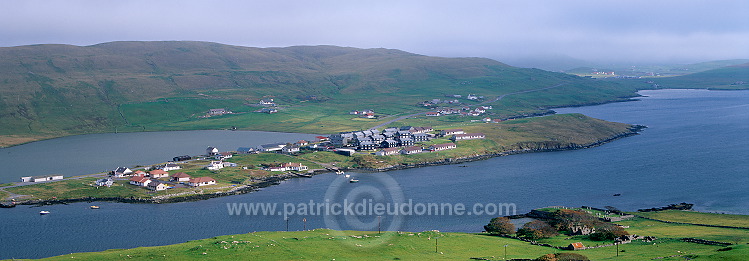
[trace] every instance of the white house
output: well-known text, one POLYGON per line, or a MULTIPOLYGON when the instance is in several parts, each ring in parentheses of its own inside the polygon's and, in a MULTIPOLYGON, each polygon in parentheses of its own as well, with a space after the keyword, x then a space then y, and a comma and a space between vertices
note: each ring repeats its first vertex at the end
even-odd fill
POLYGON ((451 137, 451 140, 456 141, 461 140, 480 139, 484 139, 485 137, 486 136, 482 133, 469 133, 467 134, 456 134, 451 137))
POLYGON ((146 186, 151 182, 150 178, 141 176, 135 176, 130 179, 130 184, 138 186, 146 186))
POLYGON ((168 186, 164 183, 157 181, 151 181, 153 182, 149 182, 146 187, 149 189, 156 191, 162 191, 168 189, 168 186))
POLYGON ((434 151, 439 151, 453 149, 457 148, 457 145, 454 143, 445 143, 443 144, 439 144, 431 145, 429 148, 429 150, 434 151))
POLYGON ((288 162, 290 163, 285 163, 280 167, 283 167, 289 170, 301 171, 308 170, 308 167, 299 163, 294 163, 288 162))
POLYGON ((383 156, 394 155, 398 154, 400 150, 399 148, 386 148, 376 152, 375 154, 379 156, 383 156))
POLYGON ((149 172, 149 173, 152 178, 164 178, 169 176, 169 173, 166 171, 162 169, 157 169, 149 172))
POLYGON ((223 168, 224 167, 223 162, 219 161, 211 161, 211 163, 205 167, 206 169, 211 170, 218 170, 223 168))
POLYGON ((104 186, 111 187, 114 183, 114 182, 111 178, 107 178, 105 179, 100 179, 95 182, 96 186, 104 186))
POLYGON ((219 151, 217 148, 211 146, 206 149, 206 155, 212 156, 220 152, 219 151))
POLYGON ((133 171, 126 167, 118 167, 118 168, 114 170, 109 174, 116 177, 126 177, 133 173, 133 171))
POLYGON ((161 169, 165 171, 169 171, 182 169, 180 168, 182 167, 178 165, 173 163, 166 163, 161 169))
POLYGON ((300 151, 300 147, 296 146, 286 146, 282 148, 282 152, 285 153, 295 153, 300 151))
POLYGON ((407 155, 420 153, 424 150, 421 147, 417 146, 412 146, 404 148, 399 152, 402 154, 407 155))
POLYGON ((464 134, 465 132, 461 129, 445 129, 447 130, 442 130, 440 133, 441 136, 445 136, 457 134, 464 134))

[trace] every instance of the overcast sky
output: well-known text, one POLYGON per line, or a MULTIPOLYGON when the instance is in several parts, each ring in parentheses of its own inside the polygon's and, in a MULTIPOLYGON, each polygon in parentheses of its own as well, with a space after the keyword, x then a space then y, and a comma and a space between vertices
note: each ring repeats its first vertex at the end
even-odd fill
POLYGON ((48 43, 86 45, 112 41, 128 41, 195 40, 256 47, 281 47, 297 45, 333 45, 366 48, 382 47, 435 56, 479 56, 501 60, 519 57, 545 55, 564 55, 580 59, 596 61, 671 62, 695 62, 720 59, 749 58, 749 0, 700 1, 694 0, 636 0, 616 1, 534 0, 498 1, 462 0, 458 1, 358 0, 325 1, 307 0, 247 0, 243 1, 197 0, 139 0, 135 1, 75 0, 64 1, 0 0, 0 47, 48 43))

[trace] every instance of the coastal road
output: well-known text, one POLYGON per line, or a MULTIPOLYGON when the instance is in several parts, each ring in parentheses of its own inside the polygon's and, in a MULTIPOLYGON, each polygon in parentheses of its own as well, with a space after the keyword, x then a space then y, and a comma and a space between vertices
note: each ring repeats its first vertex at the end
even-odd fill
MULTIPOLYGON (((568 83, 561 83, 556 85, 555 85, 538 89, 527 90, 510 93, 501 95, 494 99, 478 103, 478 105, 484 105, 489 103, 493 103, 501 100, 507 96, 527 93, 541 91, 555 88, 560 87, 568 83)), ((420 113, 415 113, 398 117, 394 119, 390 120, 378 125, 369 129, 379 129, 384 127, 389 124, 402 120, 420 115, 427 113, 425 112, 418 112, 420 113)))

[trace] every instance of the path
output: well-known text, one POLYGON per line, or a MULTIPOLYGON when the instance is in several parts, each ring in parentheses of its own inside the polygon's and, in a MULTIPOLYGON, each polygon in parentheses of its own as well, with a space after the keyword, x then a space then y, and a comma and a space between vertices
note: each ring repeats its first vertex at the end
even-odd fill
MULTIPOLYGON (((539 91, 546 90, 559 87, 564 85, 568 83, 561 83, 556 85, 542 88, 538 89, 527 90, 510 93, 501 95, 494 99, 478 103, 478 105, 482 105, 499 101, 506 97, 506 96, 534 92, 539 91)), ((394 122, 402 120, 422 114, 425 114, 426 112, 417 113, 401 116, 397 118, 390 120, 378 125, 369 129, 379 129, 385 126, 394 122)))

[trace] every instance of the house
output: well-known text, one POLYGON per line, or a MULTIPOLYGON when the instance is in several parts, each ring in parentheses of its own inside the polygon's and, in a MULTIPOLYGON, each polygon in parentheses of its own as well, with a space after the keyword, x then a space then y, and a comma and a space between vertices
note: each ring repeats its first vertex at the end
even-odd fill
POLYGON ((393 147, 394 148, 386 148, 379 151, 375 153, 375 155, 380 156, 384 156, 395 155, 399 153, 401 149, 397 148, 393 147))
POLYGON ((461 129, 445 129, 447 130, 442 130, 440 133, 441 136, 445 136, 457 134, 464 134, 465 132, 461 129))
POLYGON ((222 163, 223 167, 237 167, 238 165, 238 164, 231 162, 224 162, 222 163))
POLYGON ((45 181, 60 180, 64 179, 62 175, 47 175, 43 176, 33 176, 21 177, 21 181, 24 182, 40 182, 45 181))
POLYGON ((260 100, 259 105, 264 106, 276 106, 276 104, 272 98, 266 98, 268 99, 264 99, 260 100))
POLYGON ((454 143, 446 143, 442 144, 439 144, 431 145, 429 148, 430 151, 439 151, 453 149, 457 148, 457 145, 454 143))
POLYGON ((209 115, 213 116, 227 114, 231 113, 231 111, 228 111, 223 108, 218 108, 220 109, 210 109, 208 113, 209 115))
POLYGON ((213 171, 215 170, 219 170, 223 168, 224 167, 223 162, 219 161, 211 161, 211 162, 209 165, 205 166, 205 169, 213 171))
POLYGON ((130 176, 133 172, 129 168, 123 167, 118 167, 118 168, 114 170, 109 174, 116 177, 125 177, 130 176))
POLYGON ((571 243, 567 248, 567 250, 580 250, 585 249, 585 247, 581 242, 577 242, 575 243, 571 243))
POLYGON ((351 156, 355 154, 356 152, 355 150, 351 149, 336 149, 332 152, 342 155, 347 156, 351 156))
POLYGON ((219 154, 219 150, 215 147, 214 147, 211 146, 206 149, 206 155, 212 156, 217 154, 218 152, 219 154))
POLYGON ((133 176, 137 176, 144 177, 148 176, 148 173, 144 172, 145 171, 138 170, 133 173, 133 176))
POLYGON ((309 144, 309 142, 305 140, 300 140, 298 141, 294 144, 300 147, 305 146, 309 144))
POLYGON ((180 161, 184 161, 192 159, 191 156, 187 155, 182 155, 184 156, 178 156, 173 158, 173 161, 176 162, 180 161))
POLYGON ((316 136, 315 138, 318 142, 329 141, 330 139, 328 137, 322 136, 316 136))
POLYGON ((256 112, 271 114, 273 113, 277 113, 278 111, 277 109, 271 108, 264 108, 256 112))
POLYGON ((290 153, 295 153, 300 151, 300 147, 296 146, 286 146, 282 148, 282 152, 285 153, 292 154, 290 153))
POLYGON ((179 172, 171 175, 171 181, 176 182, 184 182, 189 181, 191 177, 187 174, 183 172, 179 172))
POLYGON ((431 127, 415 127, 409 130, 409 131, 414 134, 425 133, 433 131, 433 128, 431 127))
POLYGON ((397 137, 402 138, 410 138, 412 134, 410 131, 398 131, 396 134, 397 137))
POLYGON ((485 137, 486 136, 482 133, 470 133, 466 134, 457 134, 453 135, 450 139, 455 142, 456 141, 461 140, 480 139, 484 139, 485 137))
POLYGON ((216 180, 212 178, 208 177, 200 177, 196 178, 193 178, 189 180, 188 185, 191 186, 196 187, 201 186, 212 185, 216 184, 216 180))
POLYGON ((129 181, 130 184, 138 186, 144 186, 148 185, 148 183, 152 182, 149 177, 139 176, 133 176, 129 181))
POLYGON ((169 176, 169 173, 166 171, 162 169, 157 169, 149 172, 150 176, 153 178, 165 178, 169 176))
POLYGON ((146 186, 146 188, 156 191, 162 191, 168 189, 168 186, 164 183, 157 181, 150 181, 146 186))
POLYGON ((114 183, 114 182, 111 178, 108 178, 104 179, 100 179, 95 181, 95 185, 98 186, 104 186, 111 187, 114 183))
POLYGON ((492 119, 488 117, 486 117, 482 119, 482 121, 487 122, 491 122, 492 119))
POLYGON ((420 153, 424 150, 421 147, 417 146, 409 146, 411 147, 407 147, 400 151, 401 154, 407 155, 420 153))
POLYGON ((216 154, 215 154, 214 158, 217 160, 221 160, 226 159, 233 157, 233 154, 230 152, 220 152, 216 154))
POLYGON ((383 129, 385 130, 382 132, 394 132, 392 133, 399 131, 399 129, 397 128, 392 127, 390 128, 383 129))
POLYGON ((469 100, 477 100, 480 98, 474 94, 469 94, 466 98, 469 100))
POLYGON ((247 147, 241 147, 237 149, 237 152, 243 154, 254 154, 259 152, 254 148, 248 147, 247 147))
POLYGON ((283 149, 286 145, 285 143, 277 143, 275 144, 268 144, 262 145, 259 147, 258 148, 259 151, 264 152, 279 151, 283 149))
POLYGON ((167 163, 162 167, 160 168, 164 171, 168 171, 177 170, 181 169, 181 166, 178 165, 173 163, 167 163))
POLYGON ((434 117, 439 116, 440 116, 442 115, 438 112, 426 112, 426 116, 434 117))
POLYGON ((269 167, 265 169, 272 172, 275 171, 287 171, 288 169, 284 167, 280 166, 272 166, 274 167, 269 167))
POLYGON ((362 118, 374 119, 375 118, 375 114, 372 112, 368 112, 370 113, 365 113, 360 116, 362 118))
POLYGON ((288 162, 290 163, 284 163, 280 166, 287 169, 288 170, 303 171, 308 170, 308 167, 299 163, 294 163, 288 162))

